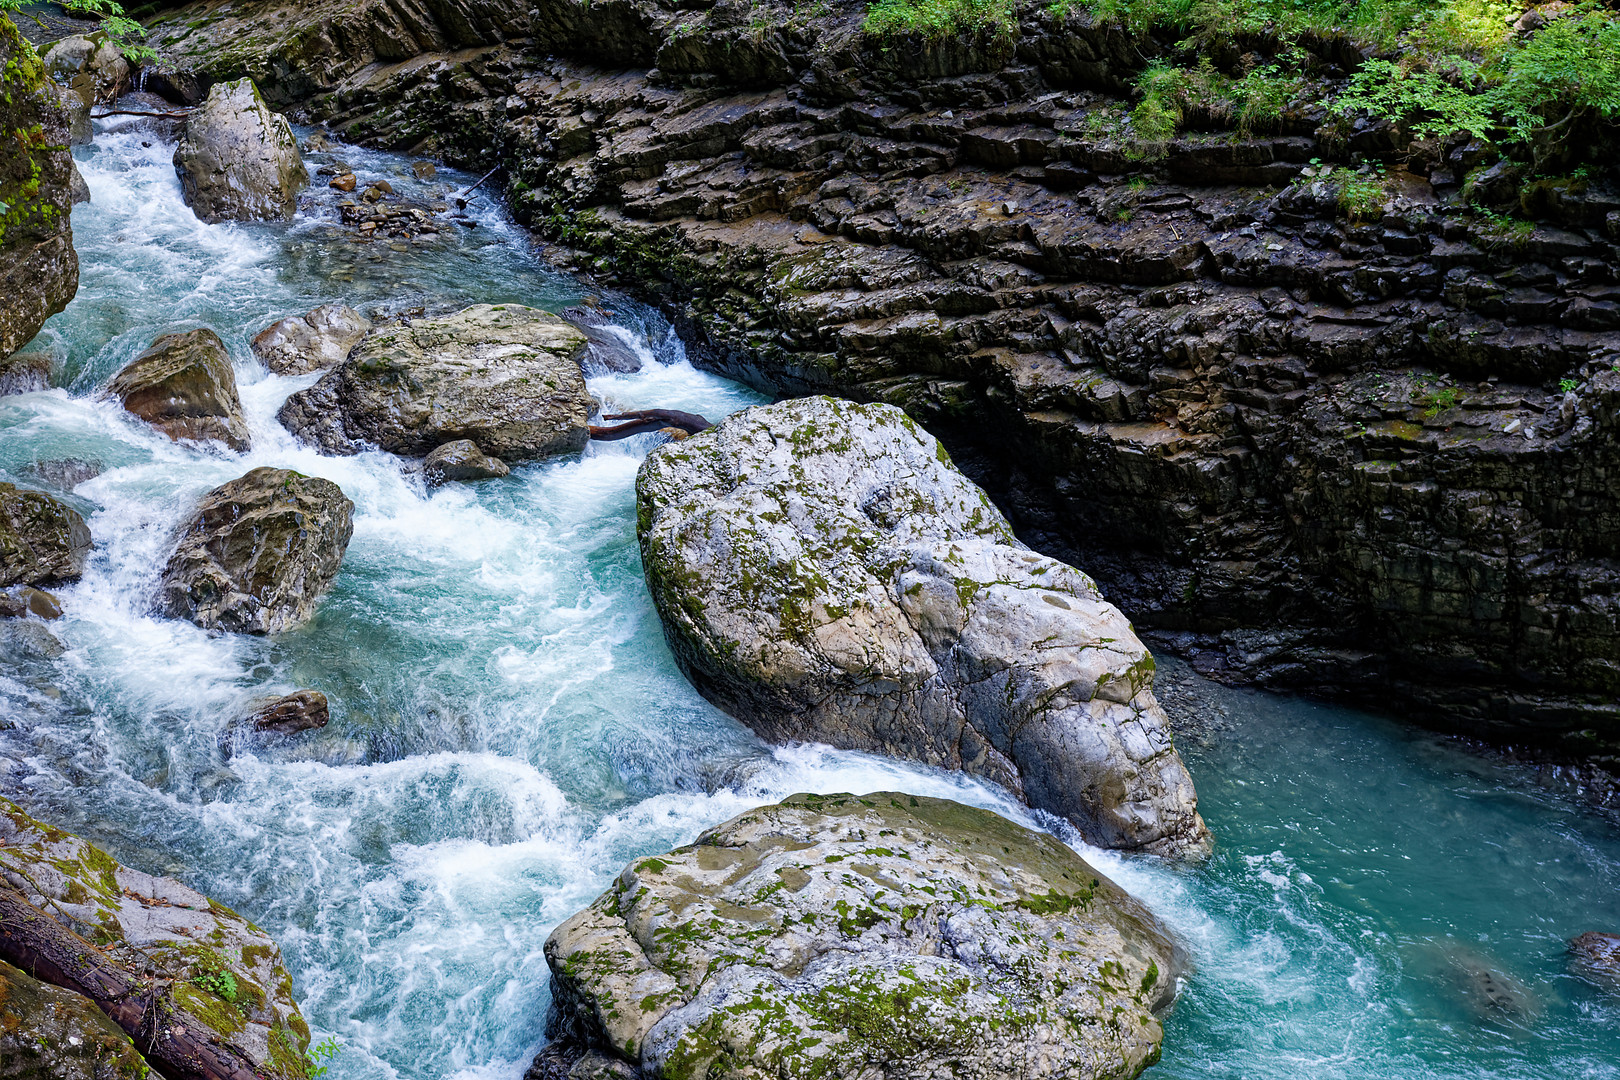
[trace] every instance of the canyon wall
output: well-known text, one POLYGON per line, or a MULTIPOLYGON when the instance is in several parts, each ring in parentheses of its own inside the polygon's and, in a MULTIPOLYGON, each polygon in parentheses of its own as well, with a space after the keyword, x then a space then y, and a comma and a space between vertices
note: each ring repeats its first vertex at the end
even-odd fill
MULTIPOLYGON (((662 304, 684 332, 695 362, 783 395, 826 392, 899 405, 938 434, 1035 547, 1087 570, 1148 638, 1215 676, 1349 699, 1469 733, 1614 762, 1620 739, 1620 199, 1602 177, 1572 176, 1511 189, 1536 224, 1469 210, 1457 192, 1465 176, 1476 202, 1510 180, 1478 141, 1414 141, 1386 122, 1328 129, 1321 104, 1294 103, 1271 134, 1195 133, 1145 146, 1129 133, 1130 81, 1167 43, 1039 3, 1022 7, 1016 28, 936 41, 865 34, 863 4, 538 0, 536 6, 401 0, 291 4, 232 0, 168 12, 153 28, 174 90, 248 73, 271 101, 352 140, 425 153, 476 169, 502 162, 513 211, 571 264, 662 304), (1371 154, 1388 169, 1362 172, 1358 200, 1329 164, 1354 166, 1371 154)), ((1305 41, 1310 68, 1329 85, 1363 59, 1346 38, 1305 41)), ((1234 40, 1209 46, 1222 64, 1277 44, 1234 40)))

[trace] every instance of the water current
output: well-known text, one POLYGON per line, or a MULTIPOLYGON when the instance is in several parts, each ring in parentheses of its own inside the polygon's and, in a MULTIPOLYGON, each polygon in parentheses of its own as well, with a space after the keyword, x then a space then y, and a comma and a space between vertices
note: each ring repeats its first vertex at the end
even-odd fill
MULTIPOLYGON (((165 138, 103 121, 94 146, 75 151, 94 198, 72 216, 83 276, 77 298, 35 342, 55 355, 58 390, 0 399, 0 478, 64 491, 57 459, 95 462, 101 471, 65 493, 90 521, 97 545, 82 582, 58 591, 68 615, 50 627, 30 618, 0 627, 0 785, 38 816, 86 835, 137 867, 173 875, 246 913, 278 939, 316 1036, 340 1040, 335 1080, 517 1078, 542 1042, 548 978, 541 947, 551 927, 592 899, 628 859, 672 847, 749 806, 795 792, 894 789, 959 798, 1047 828, 1000 793, 956 776, 812 745, 773 750, 702 700, 674 667, 644 588, 634 538, 633 475, 653 436, 591 446, 581 457, 518 467, 509 479, 429 491, 388 454, 325 458, 294 441, 273 419, 281 400, 314 380, 268 375, 252 360, 247 341, 272 320, 338 299, 375 313, 480 302, 606 306, 645 363, 638 374, 591 374, 591 390, 609 406, 679 408, 716 418, 761 400, 753 392, 695 369, 657 314, 544 267, 493 201, 474 199, 470 227, 424 242, 358 244, 335 224, 335 195, 321 188, 291 225, 201 225, 181 201, 165 138), (170 532, 201 493, 258 465, 286 466, 335 480, 356 504, 354 537, 335 587, 307 627, 269 639, 217 636, 148 613, 170 532), (255 447, 241 456, 173 445, 98 396, 102 383, 161 332, 207 325, 231 347, 255 447), (221 727, 256 697, 310 687, 330 695, 334 719, 318 734, 221 750, 221 727)), ((1355 712, 1212 687, 1169 665, 1174 706, 1200 717, 1181 740, 1219 850, 1200 868, 1080 849, 1149 904, 1187 940, 1199 964, 1172 1016, 1156 1079, 1620 1077, 1620 1002, 1565 973, 1564 939, 1585 929, 1620 929, 1620 831, 1526 769, 1487 761, 1450 742, 1355 712)), ((401 158, 344 147, 340 156, 365 179, 386 177, 404 194, 431 198, 472 179, 453 172, 419 183, 401 158)))

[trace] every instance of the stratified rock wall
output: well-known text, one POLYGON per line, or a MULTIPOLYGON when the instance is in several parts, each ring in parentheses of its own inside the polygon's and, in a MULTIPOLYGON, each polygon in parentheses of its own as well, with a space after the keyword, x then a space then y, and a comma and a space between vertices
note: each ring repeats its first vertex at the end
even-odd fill
MULTIPOLYGON (((1604 178, 1538 186, 1533 231, 1468 214, 1452 194, 1482 151, 1467 142, 1407 146, 1384 126, 1364 125, 1337 144, 1316 139, 1321 112, 1292 111, 1271 136, 1193 135, 1144 151, 1122 139, 1126 85, 1167 43, 1028 2, 1011 38, 880 42, 861 32, 865 4, 718 3, 703 9, 654 0, 541 0, 532 19, 504 23, 505 45, 424 32, 436 51, 327 61, 367 18, 380 34, 400 8, 364 7, 339 19, 320 7, 274 22, 275 3, 237 14, 191 7, 158 36, 183 64, 262 69, 267 93, 358 139, 433 150, 466 164, 506 160, 513 203, 528 223, 666 304, 704 365, 787 394, 825 391, 897 404, 941 434, 1034 546, 1085 569, 1138 625, 1218 676, 1341 695, 1496 738, 1536 741, 1600 759, 1620 751, 1620 458, 1614 433, 1620 393, 1620 199, 1604 178), (1351 161, 1370 151, 1401 161, 1352 214, 1311 160, 1351 161)), ((1343 80, 1361 57, 1345 38, 1308 41, 1320 77, 1343 80)))
POLYGON ((78 287, 78 263, 70 228, 74 168, 69 149, 69 119, 47 77, 43 62, 6 16, 0 14, 0 144, 6 148, 0 155, 0 361, 33 338, 47 318, 67 307, 78 287))

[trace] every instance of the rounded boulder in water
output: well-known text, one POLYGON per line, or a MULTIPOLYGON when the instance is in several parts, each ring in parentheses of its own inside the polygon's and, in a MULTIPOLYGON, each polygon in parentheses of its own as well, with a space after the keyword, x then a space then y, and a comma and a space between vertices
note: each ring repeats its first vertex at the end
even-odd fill
POLYGON ((454 481, 470 481, 503 477, 509 474, 509 467, 499 459, 483 454, 472 440, 458 440, 439 447, 427 456, 424 463, 424 471, 429 484, 435 486, 454 481))
POLYGON ((292 131, 284 117, 269 111, 250 78, 213 86, 205 103, 189 116, 173 157, 185 200, 201 220, 207 222, 291 219, 295 210, 297 193, 309 180, 292 131))
POLYGON ((218 441, 237 452, 250 448, 251 436, 243 414, 233 370, 223 342, 214 331, 204 328, 181 334, 166 334, 113 377, 108 390, 122 401, 125 409, 175 440, 218 441))
POLYGON ((265 466, 210 491, 178 532, 176 548, 164 570, 157 607, 167 617, 188 619, 203 628, 265 635, 289 629, 309 619, 337 573, 352 534, 353 504, 332 481, 265 466))
MULTIPOLYGON (((640 1068, 641 1075, 728 1080, 777 1075, 971 1077, 981 1080, 1134 1076, 1158 1058, 1163 1031, 1156 1013, 1170 1004, 1186 963, 1183 951, 1151 912, 1059 841, 983 810, 940 799, 880 791, 863 796, 802 794, 741 814, 671 853, 631 863, 590 907, 558 926, 545 945, 555 1011, 546 1033, 577 1055, 590 1048, 640 1068)), ((614 1075, 591 1059, 591 1075, 614 1075)))
POLYGON ((1620 933, 1589 931, 1578 936, 1570 942, 1571 966, 1576 973, 1609 989, 1620 992, 1620 933))
POLYGON ((395 454, 421 457, 448 442, 470 438, 484 452, 508 461, 533 460, 582 449, 587 440, 591 403, 580 364, 587 342, 584 333, 553 314, 519 305, 477 305, 446 316, 405 321, 373 330, 356 346, 346 361, 313 386, 289 397, 277 416, 291 432, 331 453, 353 454, 369 443, 395 454))
POLYGON ((811 740, 960 770, 1003 785, 1031 806, 1067 818, 1094 844, 1171 855, 1206 852, 1209 842, 1193 783, 1174 745, 1168 720, 1152 691, 1155 662, 1126 619, 1081 571, 1027 548, 983 492, 959 471, 936 440, 895 407, 816 397, 756 407, 648 456, 637 477, 639 537, 646 580, 676 659, 704 696, 772 742, 811 740))
POLYGON ((10 483, 0 483, 0 585, 36 585, 59 581, 77 580, 81 575, 92 545, 90 532, 82 516, 70 507, 42 492, 23 490, 10 483))
POLYGON ((284 375, 298 375, 331 367, 342 362, 353 348, 372 327, 371 321, 346 304, 325 304, 304 315, 283 319, 266 328, 253 338, 251 348, 254 354, 270 371, 284 375))

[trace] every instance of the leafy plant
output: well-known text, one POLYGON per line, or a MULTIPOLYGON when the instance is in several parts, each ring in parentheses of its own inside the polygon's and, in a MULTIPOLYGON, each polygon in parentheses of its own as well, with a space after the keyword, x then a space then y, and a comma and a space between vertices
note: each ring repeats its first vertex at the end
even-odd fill
POLYGON ((1422 415, 1427 419, 1431 419, 1443 412, 1452 408, 1457 404, 1459 393, 1455 387, 1443 387, 1428 398, 1429 404, 1422 415))
POLYGON ((330 1037, 311 1047, 305 1052, 310 1080, 318 1080, 327 1074, 329 1067, 327 1063, 341 1052, 342 1044, 330 1037))
POLYGON ((1572 378, 1562 378, 1559 384, 1560 391, 1567 394, 1575 391, 1579 385, 1577 380, 1572 378))
POLYGON ((1336 190, 1338 207, 1351 221, 1362 221, 1372 219, 1381 213, 1387 192, 1384 167, 1380 166, 1374 167, 1364 167, 1365 171, 1358 171, 1346 168, 1333 169, 1323 178, 1329 187, 1336 190))
MULTIPOLYGON (((132 62, 146 62, 156 58, 156 51, 144 43, 145 31, 139 23, 127 16, 123 7, 114 0, 69 0, 62 5, 67 13, 76 17, 101 19, 100 31, 132 62)), ((29 15, 24 9, 31 0, 0 0, 0 17, 18 13, 29 15)))
POLYGON ((238 985, 233 975, 228 971, 210 968, 205 968, 192 976, 189 981, 194 985, 219 997, 229 1003, 235 1004, 238 997, 238 985))
POLYGON ((934 41, 961 34, 987 33, 994 37, 1008 40, 1016 35, 1018 24, 1014 0, 875 0, 868 9, 862 29, 870 35, 883 38, 913 35, 934 41))
POLYGON ((1388 119, 1408 127, 1421 137, 1444 137, 1463 130, 1477 138, 1486 138, 1494 122, 1489 99, 1471 90, 1480 78, 1477 66, 1459 58, 1445 71, 1382 59, 1370 59, 1352 76, 1348 89, 1330 106, 1330 115, 1346 120, 1363 109, 1372 117, 1388 119))

